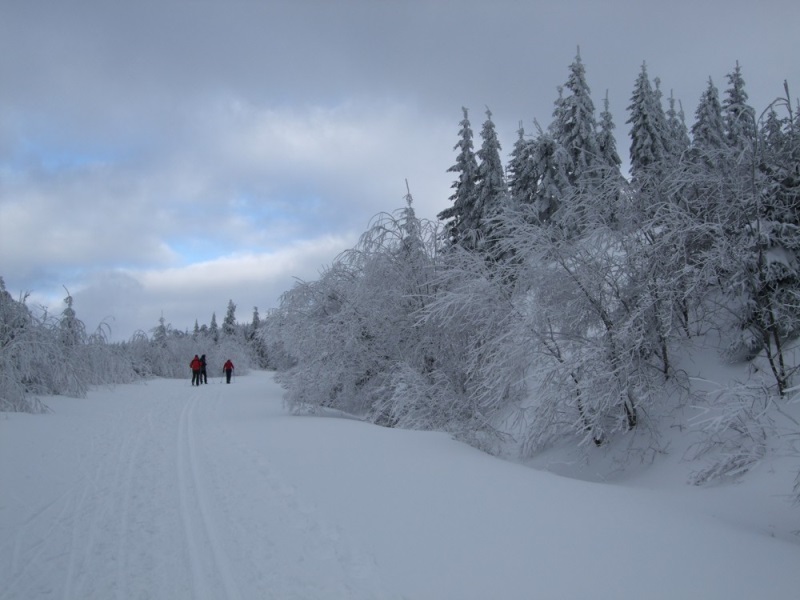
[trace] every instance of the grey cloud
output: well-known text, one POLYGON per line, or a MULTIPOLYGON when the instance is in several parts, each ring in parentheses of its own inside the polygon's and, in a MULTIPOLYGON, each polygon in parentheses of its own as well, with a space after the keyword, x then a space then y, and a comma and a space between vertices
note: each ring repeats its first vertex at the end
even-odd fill
MULTIPOLYGON (((461 106, 468 106, 477 135, 485 106, 491 108, 505 154, 511 151, 519 121, 532 133, 534 119, 548 125, 557 93, 579 44, 597 106, 608 88, 622 155, 627 153, 625 109, 642 60, 683 103, 689 120, 709 74, 723 90, 725 74, 740 60, 753 104, 760 110, 781 92, 784 77, 800 86, 794 27, 800 19, 800 5, 789 1, 725 2, 677 0, 667 5, 633 1, 501 2, 424 0, 401 2, 303 0, 282 2, 187 0, 122 2, 37 1, 5 3, 0 23, 0 269, 10 290, 54 287, 80 281, 93 293, 92 313, 117 299, 100 278, 87 283, 85 277, 105 273, 185 272, 193 262, 244 253, 270 255, 301 240, 354 239, 375 213, 400 207, 408 178, 419 215, 432 219, 447 203, 461 106)), ((279 292, 257 277, 263 266, 246 262, 259 284, 229 283, 215 291, 168 295, 143 287, 140 306, 217 306, 222 311, 230 295, 238 304, 265 303, 249 291, 261 284, 273 303, 279 292)), ((343 246, 326 257, 310 250, 294 263, 283 253, 278 260, 314 275, 305 260, 329 261, 343 246)))

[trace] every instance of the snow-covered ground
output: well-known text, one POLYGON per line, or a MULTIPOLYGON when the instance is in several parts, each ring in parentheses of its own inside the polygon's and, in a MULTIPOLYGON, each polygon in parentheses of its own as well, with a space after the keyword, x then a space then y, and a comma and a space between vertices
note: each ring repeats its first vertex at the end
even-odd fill
MULTIPOLYGON (((685 485, 678 460, 667 460, 609 483, 587 482, 488 456, 443 434, 385 429, 350 419, 288 416, 282 405, 280 389, 268 373, 256 372, 227 385, 217 382, 196 389, 187 381, 163 380, 92 391, 86 399, 49 398, 50 415, 0 414, 0 598, 125 599, 461 599, 787 599, 800 597, 800 512, 787 503, 787 464, 766 460, 740 484, 701 488, 685 485)), ((565 457, 551 454, 546 460, 555 465, 565 457)))

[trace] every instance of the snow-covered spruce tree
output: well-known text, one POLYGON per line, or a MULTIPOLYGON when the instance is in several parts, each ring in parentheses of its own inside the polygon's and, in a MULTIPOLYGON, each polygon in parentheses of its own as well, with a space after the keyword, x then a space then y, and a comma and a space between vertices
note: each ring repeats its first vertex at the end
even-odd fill
POLYGON ((507 169, 509 192, 512 205, 517 206, 532 205, 534 202, 540 176, 536 171, 533 157, 534 141, 526 137, 521 121, 517 132, 518 137, 511 154, 507 169))
POLYGON ((650 263, 642 254, 644 244, 639 236, 633 235, 627 223, 611 227, 602 223, 593 223, 582 236, 570 235, 554 223, 536 224, 524 214, 508 213, 506 217, 507 242, 515 247, 519 261, 518 287, 511 298, 517 322, 511 330, 518 337, 497 356, 507 356, 523 352, 527 354, 526 379, 540 386, 530 396, 532 403, 525 447, 529 453, 564 435, 578 435, 581 442, 603 443, 617 433, 639 427, 645 415, 651 415, 663 397, 665 385, 669 385, 659 353, 675 341, 671 338, 660 339, 651 326, 651 316, 658 311, 660 300, 651 288, 650 263))
POLYGON ((478 164, 474 150, 473 135, 467 108, 462 107, 463 118, 460 123, 459 140, 453 149, 458 151, 456 163, 447 170, 457 174, 457 178, 451 186, 454 192, 450 197, 452 205, 439 213, 437 218, 444 222, 444 233, 446 241, 450 244, 474 244, 474 232, 479 224, 473 219, 473 209, 476 199, 476 183, 478 175, 478 164))
POLYGON ((77 318, 75 310, 73 308, 73 298, 67 289, 67 296, 64 300, 66 306, 62 312, 59 322, 60 342, 66 347, 72 347, 77 346, 85 342, 86 336, 85 325, 77 318))
POLYGON ((137 361, 148 375, 172 378, 180 378, 186 376, 192 356, 193 344, 192 336, 184 335, 178 330, 173 329, 162 314, 159 319, 158 325, 151 329, 151 336, 149 340, 145 334, 136 339, 136 344, 142 344, 137 353, 143 354, 137 361))
POLYGON ((219 329, 217 324, 216 315, 215 311, 212 315, 210 324, 208 330, 208 334, 215 344, 219 339, 219 329))
POLYGON ((297 363, 291 356, 285 347, 282 337, 282 331, 284 331, 284 322, 283 318, 285 314, 280 308, 276 309, 271 309, 264 317, 256 334, 256 339, 261 347, 265 348, 268 358, 268 363, 265 367, 279 372, 285 372, 297 363))
POLYGON ((78 397, 84 395, 88 390, 90 377, 83 350, 87 338, 84 323, 79 320, 73 307, 73 298, 67 289, 67 296, 64 300, 65 307, 58 321, 58 338, 61 351, 60 363, 64 366, 63 379, 59 389, 54 393, 61 393, 78 397))
POLYGON ((727 90, 721 107, 723 115, 725 140, 729 146, 744 149, 750 147, 757 134, 756 127, 756 118, 754 108, 748 104, 748 95, 745 89, 745 83, 740 66, 737 60, 734 71, 726 76, 730 86, 727 90))
MULTIPOLYGON (((782 103, 788 111, 780 129, 775 129, 769 117, 761 128, 754 154, 751 159, 752 172, 741 174, 737 205, 742 206, 741 227, 730 227, 730 234, 724 239, 731 247, 722 247, 720 255, 730 261, 725 271, 724 289, 743 302, 738 324, 742 335, 738 346, 747 358, 763 351, 774 376, 779 394, 783 395, 788 388, 795 365, 787 364, 785 343, 800 333, 800 220, 797 210, 800 200, 800 139, 794 127, 788 96, 782 103)), ((734 145, 730 151, 740 156, 734 145)))
POLYGON ((232 336, 236 334, 236 320, 235 315, 236 305, 230 299, 226 311, 226 315, 223 320, 221 331, 223 336, 232 336))
POLYGON ((257 364, 253 356, 252 349, 243 337, 238 335, 221 336, 217 344, 201 348, 201 353, 206 354, 207 366, 207 373, 210 380, 216 377, 223 377, 223 366, 229 358, 235 366, 235 376, 246 375, 252 366, 257 364))
POLYGON ((569 191, 570 185, 568 176, 569 168, 569 157, 564 148, 554 139, 553 135, 540 129, 537 137, 532 146, 531 158, 534 172, 541 175, 533 195, 533 210, 525 212, 538 223, 548 223, 561 206, 564 197, 569 191))
POLYGON ((572 185, 589 185, 590 181, 587 175, 594 172, 600 153, 597 137, 597 125, 595 117, 595 109, 585 75, 585 70, 579 52, 569 69, 569 77, 563 88, 570 93, 559 98, 551 127, 554 137, 565 149, 569 157, 568 178, 572 185))
POLYGON ((695 114, 695 122, 692 127, 692 144, 701 155, 704 150, 721 148, 725 143, 725 135, 722 117, 722 111, 717 88, 709 77, 708 84, 700 99, 695 114))
POLYGON ((415 314, 433 292, 430 282, 434 269, 438 231, 435 224, 417 220, 410 204, 394 214, 378 214, 355 248, 342 253, 316 282, 299 282, 282 297, 280 308, 270 316, 270 321, 280 323, 280 328, 270 328, 270 338, 280 337, 285 352, 294 360, 293 365, 278 374, 278 379, 287 389, 287 400, 294 409, 330 407, 367 415, 377 422, 389 425, 407 425, 418 416, 408 404, 411 396, 404 392, 409 373, 423 373, 431 368, 435 356, 426 346, 431 343, 425 329, 417 325, 415 314))
POLYGON ((110 330, 107 325, 101 324, 96 331, 89 335, 82 349, 82 358, 87 368, 89 385, 109 385, 133 382, 140 378, 134 367, 134 362, 128 352, 125 344, 115 343, 109 343, 108 338, 110 330))
POLYGON ((0 276, 0 411, 29 412, 40 412, 47 410, 36 395, 49 392, 41 384, 41 370, 47 365, 48 361, 57 359, 57 347, 54 340, 44 326, 33 315, 25 303, 27 296, 23 296, 19 301, 15 301, 5 288, 4 280, 0 276))
MULTIPOLYGON (((390 368, 375 390, 370 416, 373 421, 390 426, 430 429, 452 429, 461 421, 457 397, 453 392, 452 379, 454 353, 445 332, 435 324, 425 321, 423 315, 437 292, 440 259, 436 224, 417 219, 413 211, 410 193, 407 197, 407 207, 400 214, 402 218, 389 230, 390 238, 372 233, 372 245, 378 252, 369 269, 365 271, 367 288, 383 288, 382 280, 388 276, 398 283, 380 298, 379 311, 385 311, 393 302, 401 310, 395 315, 390 312, 388 318, 391 324, 389 346, 392 353, 390 368)), ((448 254, 469 252, 458 246, 449 248, 448 254)))
POLYGON ((689 152, 692 167, 696 174, 694 179, 702 183, 694 186, 696 199, 689 201, 696 204, 695 208, 701 218, 716 219, 718 209, 727 212, 725 208, 718 206, 718 202, 724 194, 720 194, 714 187, 719 177, 727 177, 731 167, 727 141, 726 143, 722 111, 718 91, 710 78, 707 87, 701 97, 695 112, 695 121, 691 128, 692 138, 689 152), (705 189, 709 182, 712 188, 705 189))
POLYGON ((246 328, 245 336, 256 366, 263 369, 275 367, 270 365, 268 345, 263 339, 260 333, 262 329, 262 321, 259 312, 258 307, 254 307, 251 323, 246 328))
POLYGON ((159 319, 159 324, 151 330, 153 344, 162 347, 166 347, 169 331, 172 327, 167 325, 166 320, 162 313, 159 319))
POLYGON ((669 148, 666 119, 660 100, 660 96, 654 89, 650 82, 645 64, 643 64, 639 75, 636 81, 628 110, 630 115, 627 121, 631 126, 630 132, 631 144, 630 148, 631 182, 634 188, 647 192, 640 197, 643 201, 649 199, 657 205, 642 207, 652 213, 657 211, 659 203, 664 201, 664 193, 662 189, 664 177, 664 167, 668 164, 669 148))
POLYGON ((618 222, 619 218, 620 203, 623 191, 628 185, 621 172, 621 159, 617 151, 615 136, 613 132, 616 127, 609 106, 608 92, 606 93, 598 127, 597 140, 599 159, 596 167, 599 196, 606 199, 604 203, 596 202, 592 203, 591 219, 596 222, 600 222, 612 226, 618 222))
POLYGON ((733 84, 723 105, 736 107, 738 125, 732 126, 725 112, 725 147, 712 154, 720 167, 699 172, 713 173, 715 178, 703 186, 717 195, 715 199, 716 214, 702 222, 713 242, 702 256, 700 278, 714 283, 709 296, 722 309, 708 314, 707 320, 733 341, 727 349, 729 359, 752 361, 751 378, 746 382, 719 386, 718 391, 706 394, 705 417, 697 420, 697 427, 704 434, 687 458, 712 457, 712 461, 693 475, 692 482, 698 484, 723 478, 739 477, 764 456, 777 433, 775 400, 788 395, 797 366, 792 343, 800 331, 800 236, 796 210, 800 197, 800 144, 790 143, 792 118, 788 96, 773 103, 756 123, 753 112, 745 103, 744 83, 738 68, 729 78, 733 84), (748 116, 754 120, 749 126, 740 122, 748 116), (780 117, 775 108, 786 109, 786 116, 780 117))
POLYGON ((500 259, 498 248, 498 233, 494 228, 495 219, 505 206, 508 201, 508 189, 505 178, 504 170, 500 156, 501 148, 492 119, 492 112, 487 107, 485 120, 481 132, 482 143, 477 155, 479 162, 475 189, 476 197, 471 219, 477 224, 477 247, 488 257, 494 260, 500 259))
POLYGON ((687 135, 681 114, 675 110, 675 100, 671 94, 668 113, 664 113, 661 101, 660 81, 656 78, 654 87, 650 85, 645 64, 634 86, 627 123, 631 124, 630 137, 631 183, 623 197, 624 210, 629 230, 635 233, 635 239, 641 250, 641 258, 649 260, 649 265, 642 271, 649 273, 648 294, 655 301, 649 304, 651 314, 642 316, 654 330, 657 338, 662 372, 667 375, 671 370, 667 342, 675 326, 688 335, 692 307, 690 300, 695 291, 694 284, 689 276, 693 269, 692 258, 699 250, 689 249, 693 245, 703 247, 708 242, 693 229, 688 230, 682 216, 688 202, 686 189, 691 179, 684 176, 682 169, 687 160, 687 135))
POLYGON ((346 398, 342 399, 343 386, 341 382, 348 374, 347 362, 350 358, 348 340, 350 314, 346 312, 350 284, 354 279, 346 266, 335 260, 332 265, 324 269, 319 279, 311 282, 299 281, 281 296, 279 308, 270 315, 268 327, 273 345, 279 342, 290 359, 278 373, 276 379, 286 390, 286 402, 294 410, 314 409, 320 407, 337 406, 346 403, 346 398))
POLYGON ((667 136, 669 149, 668 156, 672 165, 679 163, 683 158, 689 149, 691 142, 685 120, 685 116, 681 105, 671 92, 668 101, 668 108, 665 114, 666 118, 667 136))
MULTIPOLYGON (((229 358, 235 363, 237 375, 246 373, 253 363, 252 354, 246 339, 236 331, 233 335, 218 335, 216 341, 207 326, 197 328, 198 333, 190 334, 173 328, 162 315, 159 319, 159 324, 151 330, 151 338, 141 331, 124 345, 130 356, 136 372, 144 376, 155 376, 171 378, 188 378, 190 374, 189 363, 194 355, 206 355, 209 377, 221 376, 222 365, 229 358)), ((214 315, 211 323, 215 323, 214 315)))
POLYGON ((66 307, 57 319, 44 312, 38 317, 25 305, 25 297, 18 302, 11 298, 0 279, 0 399, 0 410, 34 411, 41 410, 43 406, 36 397, 57 394, 82 396, 92 384, 108 384, 132 381, 136 376, 131 366, 131 360, 121 348, 107 345, 102 327, 90 336, 86 336, 84 324, 78 318, 73 305, 73 299, 69 292, 65 301, 66 307))
POLYGON ((692 127, 692 141, 690 147, 690 167, 694 174, 692 178, 691 194, 688 201, 701 219, 717 220, 719 211, 727 212, 727 208, 718 204, 724 201, 725 194, 719 193, 718 185, 724 185, 724 181, 730 174, 730 154, 727 148, 718 91, 710 78, 707 87, 702 95, 695 113, 695 121, 692 127))
MULTIPOLYGON (((420 314, 422 323, 438 333, 436 363, 431 376, 433 385, 428 394, 438 407, 440 428, 457 433, 461 439, 488 450, 492 439, 485 436, 494 433, 495 419, 502 411, 519 403, 526 394, 525 373, 532 359, 525 338, 527 332, 520 324, 513 293, 522 284, 514 281, 520 265, 517 259, 496 263, 489 263, 479 254, 459 248, 443 254, 437 282, 437 294, 420 314)), ((501 252, 511 255, 516 250, 503 235, 499 239, 501 252)), ((531 205, 524 205, 528 219, 533 219, 531 205)), ((504 224, 506 209, 497 223, 504 224)))
POLYGON ((567 198, 577 206, 566 207, 552 216, 572 235, 578 235, 595 216, 589 213, 599 212, 608 213, 598 207, 598 190, 604 183, 603 177, 606 165, 601 162, 601 154, 597 133, 598 127, 595 116, 595 109, 585 75, 585 70, 579 52, 569 69, 569 76, 563 88, 559 88, 559 97, 555 103, 554 118, 549 128, 554 140, 564 151, 567 157, 566 174, 569 190, 561 199, 567 198), (570 220, 566 220, 567 214, 570 220))

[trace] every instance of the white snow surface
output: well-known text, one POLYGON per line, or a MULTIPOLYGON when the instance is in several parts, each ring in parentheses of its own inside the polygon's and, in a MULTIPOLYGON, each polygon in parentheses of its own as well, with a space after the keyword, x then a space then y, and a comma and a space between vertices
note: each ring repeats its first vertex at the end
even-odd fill
MULTIPOLYGON (((0 599, 409 599, 781 599, 800 598, 800 511, 787 502, 787 463, 766 460, 740 483, 701 488, 685 484, 686 465, 668 459, 605 482, 592 482, 493 457, 438 433, 386 429, 352 419, 289 415, 283 405, 281 389, 267 372, 254 372, 227 385, 220 381, 194 388, 187 381, 165 380, 93 390, 86 399, 48 397, 49 415, 0 414, 0 599)), ((550 454, 546 460, 575 475, 593 466, 570 467, 567 455, 550 454)))

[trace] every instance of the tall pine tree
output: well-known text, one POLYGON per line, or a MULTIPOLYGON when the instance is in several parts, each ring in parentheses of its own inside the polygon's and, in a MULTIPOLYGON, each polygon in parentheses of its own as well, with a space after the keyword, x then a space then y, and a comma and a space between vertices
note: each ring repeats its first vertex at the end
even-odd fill
POLYGON ((716 158, 716 154, 725 146, 725 135, 718 90, 709 77, 708 84, 700 99, 695 114, 695 122, 692 127, 692 147, 697 157, 716 158))
POLYGON ((471 220, 476 197, 476 184, 478 176, 478 163, 474 152, 473 135, 467 108, 462 107, 463 118, 460 123, 459 140, 454 147, 458 152, 455 164, 447 170, 457 174, 457 178, 451 186, 454 191, 450 198, 453 204, 438 214, 438 218, 444 222, 444 228, 447 241, 451 244, 463 243, 465 239, 475 236, 473 231, 478 225, 471 220))
POLYGON ((628 110, 630 115, 626 123, 631 124, 630 135, 631 139, 630 156, 632 182, 638 187, 653 188, 660 184, 664 174, 665 159, 668 155, 666 120, 658 95, 651 85, 645 64, 643 64, 635 85, 628 110))
POLYGON ((520 123, 518 131, 518 138, 511 153, 508 165, 508 181, 510 197, 515 208, 526 206, 531 206, 534 202, 540 175, 535 169, 535 165, 533 160, 534 142, 526 137, 522 123, 520 123))
POLYGON ((748 103, 748 95, 745 89, 745 84, 738 61, 737 62, 734 71, 727 75, 729 85, 722 103, 722 110, 724 125, 724 137, 729 146, 740 149, 751 148, 756 139, 756 125, 755 110, 748 103))
POLYGON ((539 183, 534 194, 534 210, 537 222, 543 225, 551 222, 554 216, 561 206, 570 188, 569 175, 569 157, 563 146, 554 139, 553 135, 540 129, 539 134, 532 147, 531 157, 534 171, 540 175, 539 183))
POLYGON ((586 80, 584 67, 579 52, 569 68, 569 76, 564 88, 570 93, 559 98, 554 114, 555 122, 553 129, 555 139, 563 146, 569 158, 568 177, 571 184, 580 188, 591 186, 590 182, 596 173, 596 168, 600 154, 597 136, 597 125, 595 117, 595 109, 586 80))
POLYGON ((478 233, 476 241, 479 248, 482 244, 486 251, 491 253, 489 246, 494 246, 498 240, 495 224, 495 220, 507 201, 508 193, 503 167, 500 156, 501 148, 492 119, 492 112, 487 107, 485 120, 481 132, 482 143, 477 155, 479 162, 476 186, 476 196, 469 222, 478 233))
POLYGON ((608 225, 615 225, 618 221, 619 202, 625 182, 621 172, 621 160, 616 147, 616 140, 613 132, 615 126, 609 106, 608 92, 606 93, 598 127, 597 142, 599 155, 597 168, 599 173, 598 180, 600 188, 598 196, 602 199, 594 208, 594 218, 608 225))
POLYGON ((222 327, 222 331, 223 335, 228 336, 234 336, 236 328, 235 325, 236 324, 235 315, 236 305, 230 299, 227 308, 226 315, 223 321, 222 327))

